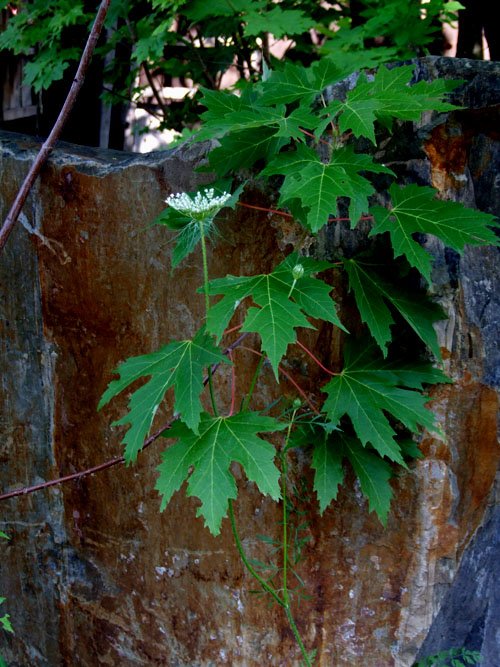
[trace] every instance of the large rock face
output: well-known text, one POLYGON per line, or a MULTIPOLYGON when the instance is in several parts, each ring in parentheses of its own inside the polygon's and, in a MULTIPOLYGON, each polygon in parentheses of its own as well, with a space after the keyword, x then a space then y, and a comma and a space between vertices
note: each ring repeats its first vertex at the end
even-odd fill
MULTIPOLYGON (((171 232, 148 226, 171 191, 191 190, 203 177, 192 172, 203 157, 201 146, 140 157, 64 146, 55 153, 30 198, 23 217, 0 258, 1 344, 0 488, 5 491, 83 469, 121 453, 119 434, 109 424, 124 411, 124 400, 97 414, 95 408, 115 366, 126 357, 154 350, 169 339, 191 336, 203 318, 203 298, 194 291, 202 282, 199 261, 192 257, 170 276, 171 232)), ((500 613, 498 586, 492 573, 498 558, 498 510, 493 489, 499 456, 496 432, 500 367, 498 355, 498 251, 492 248, 468 249, 461 258, 428 239, 435 261, 433 294, 450 316, 438 329, 446 367, 456 383, 434 389, 433 407, 447 440, 424 433, 421 447, 427 456, 395 481, 396 496, 386 530, 370 515, 358 490, 348 485, 321 519, 313 498, 303 500, 310 539, 298 570, 312 599, 302 601, 295 614, 306 644, 317 647, 320 665, 359 667, 410 666, 425 639, 421 656, 455 645, 482 650, 484 667, 495 667, 500 649, 494 630, 500 613)), ((220 538, 212 538, 195 517, 196 503, 178 493, 162 515, 154 487, 161 443, 147 449, 133 468, 118 466, 82 480, 5 501, 0 506, 0 529, 12 535, 11 543, 1 545, 0 590, 17 634, 0 638, 0 651, 11 666, 178 665, 299 665, 299 654, 281 613, 248 592, 254 587, 239 562, 226 521, 220 538)), ((409 136, 408 125, 384 148, 386 161, 398 167, 401 177, 430 182, 450 198, 500 214, 498 122, 499 68, 493 64, 426 58, 417 65, 420 79, 442 75, 467 80, 458 94, 473 109, 424 119, 409 136)), ((269 271, 297 231, 278 217, 241 208, 225 223, 224 240, 210 255, 211 275, 269 271)), ((280 512, 242 478, 237 516, 245 546, 258 550, 255 534, 275 534, 280 512)), ((1 134, 0 194, 4 214, 37 148, 26 138, 1 134)), ((324 330, 310 343, 334 364, 338 361, 339 340, 324 330)), ((317 254, 331 256, 348 233, 337 227, 315 242, 317 254)), ((242 350, 234 357, 250 378, 256 361, 242 350)), ((224 372, 216 378, 222 393, 229 381, 224 372)), ((273 399, 271 389, 257 398, 263 405, 273 399)), ((247 198, 254 203, 265 203, 256 191, 247 198)))

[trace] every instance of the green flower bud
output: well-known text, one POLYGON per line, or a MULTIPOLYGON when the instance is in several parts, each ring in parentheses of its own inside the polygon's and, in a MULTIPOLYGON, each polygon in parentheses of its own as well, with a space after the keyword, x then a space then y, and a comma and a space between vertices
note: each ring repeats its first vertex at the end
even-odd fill
POLYGON ((292 405, 294 410, 298 410, 301 407, 302 403, 300 400, 301 399, 296 398, 293 402, 293 404, 292 405))
POLYGON ((304 269, 303 265, 299 264, 297 264, 293 267, 292 271, 292 275, 294 279, 294 280, 298 280, 303 277, 304 273, 304 269))

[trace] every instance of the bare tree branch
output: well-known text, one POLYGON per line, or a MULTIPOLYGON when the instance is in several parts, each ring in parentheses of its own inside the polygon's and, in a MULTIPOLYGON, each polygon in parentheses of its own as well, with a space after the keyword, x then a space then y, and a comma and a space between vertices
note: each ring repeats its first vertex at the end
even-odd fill
MULTIPOLYGON (((90 468, 52 480, 27 487, 19 488, 7 493, 0 495, 0 501, 15 497, 32 493, 39 490, 45 489, 70 481, 82 478, 112 467, 125 462, 125 458, 121 456, 106 461, 90 468)), ((154 442, 165 430, 169 428, 174 420, 172 419, 161 427, 161 428, 144 441, 141 451, 142 451, 154 442)))
POLYGON ((100 35, 111 0, 102 0, 84 50, 74 79, 65 101, 57 119, 48 137, 41 148, 19 190, 12 206, 6 217, 0 232, 0 251, 3 249, 20 213, 28 195, 37 177, 48 158, 65 124, 83 84, 87 70, 100 35))

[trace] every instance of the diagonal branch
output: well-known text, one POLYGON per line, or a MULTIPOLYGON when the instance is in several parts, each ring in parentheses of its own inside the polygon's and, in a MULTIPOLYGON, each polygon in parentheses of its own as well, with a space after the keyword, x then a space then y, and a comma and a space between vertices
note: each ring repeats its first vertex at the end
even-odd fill
MULTIPOLYGON (((0 501, 15 497, 32 493, 36 491, 49 488, 62 483, 82 478, 112 467, 125 462, 124 456, 119 456, 87 469, 70 474, 53 480, 49 480, 32 486, 20 488, 0 495, 0 501)), ((150 446, 153 442, 157 440, 164 431, 170 427, 175 419, 171 419, 166 423, 146 440, 144 442, 141 451, 150 446)))
POLYGON ((37 177, 48 158, 65 124, 83 84, 87 70, 100 35, 111 0, 102 0, 84 50, 74 79, 65 101, 57 119, 48 137, 42 146, 20 188, 9 212, 0 231, 0 251, 3 249, 20 213, 30 191, 37 177))

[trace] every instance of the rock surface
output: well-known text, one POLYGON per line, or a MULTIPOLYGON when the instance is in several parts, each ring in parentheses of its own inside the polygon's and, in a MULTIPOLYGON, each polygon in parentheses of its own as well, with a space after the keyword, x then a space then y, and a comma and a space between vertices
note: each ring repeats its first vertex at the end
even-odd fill
MULTIPOLYGON (((0 259, 1 491, 32 484, 95 465, 121 452, 119 434, 109 424, 123 412, 124 400, 97 414, 96 405, 117 364, 126 357, 151 351, 170 339, 191 336, 201 320, 204 300, 193 291, 202 281, 199 263, 191 257, 170 277, 171 232, 149 225, 170 192, 193 189, 203 178, 192 171, 203 158, 202 146, 143 156, 93 151, 66 145, 54 153, 0 259)), ((434 389, 433 406, 447 440, 424 433, 421 446, 427 456, 396 480, 396 497, 386 530, 370 515, 358 490, 348 485, 321 519, 312 498, 304 501, 310 539, 298 570, 312 599, 301 601, 296 618, 307 644, 318 648, 319 663, 326 667, 409 667, 425 640, 421 656, 452 645, 483 650, 483 667, 496 667, 499 593, 493 573, 499 514, 493 491, 498 462, 497 419, 500 366, 498 355, 498 250, 469 248, 461 259, 431 240, 426 241, 435 256, 434 295, 450 316, 438 329, 447 369, 456 383, 434 389)), ((177 665, 207 667, 211 665, 299 665, 298 651, 280 613, 248 592, 253 586, 239 563, 226 520, 220 538, 213 539, 194 516, 196 504, 178 493, 162 515, 154 486, 161 445, 146 449, 134 468, 116 467, 82 480, 3 502, 0 507, 0 529, 12 535, 12 541, 1 545, 0 589, 17 634, 0 638, 0 651, 11 666, 177 665)), ((467 80, 457 92, 472 109, 427 118, 413 127, 404 126, 384 153, 402 178, 435 184, 444 196, 500 214, 498 111, 500 96, 498 64, 428 58, 418 63, 418 78, 442 76, 467 80)), ((211 274, 267 272, 298 232, 279 217, 239 208, 223 229, 224 241, 210 255, 211 274)), ((241 478, 237 517, 246 547, 258 551, 255 534, 274 534, 279 520, 277 509, 241 478)), ((0 136, 0 197, 4 214, 37 148, 30 139, 4 134, 0 136)), ((332 255, 349 232, 337 226, 312 244, 319 255, 332 255)), ((310 342, 334 365, 339 362, 339 340, 324 330, 310 342)), ((241 350, 234 356, 250 379, 256 360, 241 350)), ((256 397, 263 406, 274 398, 271 390, 256 397)), ((247 201, 264 203, 262 193, 247 193, 247 201)), ((222 392, 228 384, 227 375, 216 377, 222 392)))

